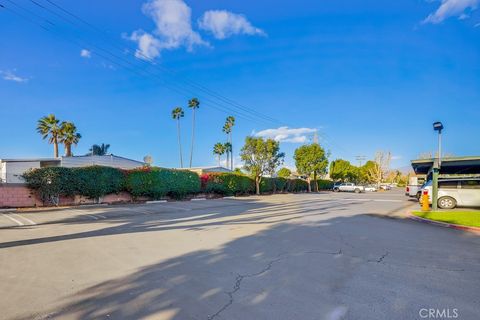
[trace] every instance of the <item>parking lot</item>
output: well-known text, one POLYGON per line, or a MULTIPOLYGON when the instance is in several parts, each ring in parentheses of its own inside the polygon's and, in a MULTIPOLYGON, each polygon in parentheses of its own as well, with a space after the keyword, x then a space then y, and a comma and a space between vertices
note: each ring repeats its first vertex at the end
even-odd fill
POLYGON ((405 198, 403 190, 360 194, 347 193, 291 194, 257 197, 134 205, 75 208, 36 212, 1 212, 0 217, 0 281, 3 295, 0 304, 4 319, 96 319, 101 318, 126 319, 418 319, 421 308, 457 308, 460 319, 477 319, 480 312, 478 289, 480 285, 480 238, 470 233, 423 224, 402 218, 409 208, 418 208, 418 204, 405 198))

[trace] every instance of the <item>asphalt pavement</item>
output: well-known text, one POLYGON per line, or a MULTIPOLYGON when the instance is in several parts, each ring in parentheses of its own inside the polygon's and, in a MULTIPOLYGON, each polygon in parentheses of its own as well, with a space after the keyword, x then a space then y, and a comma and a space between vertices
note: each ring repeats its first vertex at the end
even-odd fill
POLYGON ((470 233, 418 223, 404 218, 406 210, 419 205, 406 199, 401 189, 387 192, 360 194, 341 193, 297 194, 138 205, 77 208, 37 212, 1 212, 0 217, 0 306, 2 319, 332 319, 424 319, 432 309, 439 315, 458 315, 456 319, 477 319, 480 312, 480 237, 470 233))

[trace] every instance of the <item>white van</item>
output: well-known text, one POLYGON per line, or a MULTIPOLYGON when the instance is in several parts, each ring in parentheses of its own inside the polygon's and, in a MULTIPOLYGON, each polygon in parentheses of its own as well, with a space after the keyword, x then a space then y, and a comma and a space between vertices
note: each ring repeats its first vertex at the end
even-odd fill
MULTIPOLYGON (((461 178, 457 179, 443 179, 439 180, 438 201, 438 207, 444 209, 452 209, 456 207, 480 207, 480 178, 461 178)), ((427 190, 429 198, 429 203, 432 204, 432 181, 430 180, 422 187, 422 193, 427 190)))

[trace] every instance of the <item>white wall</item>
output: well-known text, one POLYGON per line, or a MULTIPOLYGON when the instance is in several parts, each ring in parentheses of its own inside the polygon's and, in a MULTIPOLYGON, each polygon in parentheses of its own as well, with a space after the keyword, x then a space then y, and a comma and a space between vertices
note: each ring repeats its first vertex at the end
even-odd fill
POLYGON ((5 183, 6 181, 6 163, 2 162, 0 162, 0 183, 5 183))
MULTIPOLYGON (((21 175, 30 169, 36 168, 40 168, 40 161, 30 161, 26 162, 10 162, 2 163, 6 167, 4 168, 5 176, 3 181, 5 181, 8 183, 24 183, 24 181, 21 177, 21 175)), ((2 172, 3 174, 3 169, 2 172)))
POLYGON ((95 165, 112 167, 116 168, 127 169, 132 169, 140 167, 144 164, 143 163, 119 157, 108 155, 104 156, 90 156, 68 157, 62 157, 61 166, 70 168, 75 167, 82 167, 95 165))

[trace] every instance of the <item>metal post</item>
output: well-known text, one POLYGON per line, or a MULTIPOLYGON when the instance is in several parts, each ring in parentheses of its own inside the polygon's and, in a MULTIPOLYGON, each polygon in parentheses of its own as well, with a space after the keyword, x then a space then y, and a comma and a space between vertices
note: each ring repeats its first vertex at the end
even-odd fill
POLYGON ((437 208, 438 196, 438 179, 439 171, 438 167, 435 166, 433 169, 432 180, 432 210, 435 211, 439 208, 437 208))
POLYGON ((435 122, 433 125, 434 130, 439 132, 438 133, 438 152, 436 160, 435 158, 434 160, 432 176, 432 210, 435 211, 439 208, 437 208, 438 196, 438 178, 441 165, 441 133, 444 128, 443 124, 440 122, 435 122))

